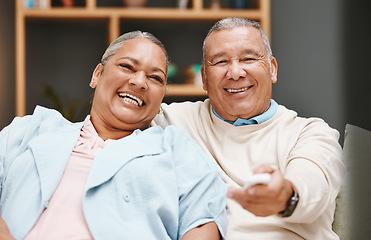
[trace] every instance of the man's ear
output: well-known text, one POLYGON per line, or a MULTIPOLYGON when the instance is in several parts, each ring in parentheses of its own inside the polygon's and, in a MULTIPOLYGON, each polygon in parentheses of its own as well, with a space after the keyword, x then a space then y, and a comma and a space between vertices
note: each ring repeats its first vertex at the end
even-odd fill
POLYGON ((277 80, 278 64, 276 58, 272 56, 271 63, 271 75, 272 83, 276 83, 277 81, 277 80))
POLYGON ((99 76, 100 77, 103 70, 103 66, 100 62, 96 67, 94 71, 93 72, 93 73, 90 84, 88 85, 92 88, 95 89, 99 80, 99 76))
POLYGON ((201 75, 203 86, 203 88, 206 92, 208 88, 208 86, 207 81, 205 73, 204 65, 202 64, 200 69, 201 73, 201 75))

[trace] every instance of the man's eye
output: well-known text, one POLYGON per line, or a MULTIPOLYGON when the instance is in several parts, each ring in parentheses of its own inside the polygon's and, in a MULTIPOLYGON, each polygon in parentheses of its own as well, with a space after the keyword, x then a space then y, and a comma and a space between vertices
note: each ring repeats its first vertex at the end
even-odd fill
POLYGON ((227 63, 229 61, 225 60, 221 60, 216 62, 215 61, 214 65, 222 65, 227 63))
POLYGON ((247 61, 245 62, 251 61, 255 61, 257 59, 253 58, 244 58, 243 61, 247 61))

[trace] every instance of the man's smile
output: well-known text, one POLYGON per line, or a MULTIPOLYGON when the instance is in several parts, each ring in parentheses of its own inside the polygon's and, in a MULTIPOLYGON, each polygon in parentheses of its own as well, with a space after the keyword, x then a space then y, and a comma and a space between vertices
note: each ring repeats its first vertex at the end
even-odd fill
POLYGON ((252 87, 253 86, 248 86, 250 87, 245 87, 237 89, 235 88, 224 88, 224 90, 228 91, 230 93, 237 93, 246 91, 252 87))

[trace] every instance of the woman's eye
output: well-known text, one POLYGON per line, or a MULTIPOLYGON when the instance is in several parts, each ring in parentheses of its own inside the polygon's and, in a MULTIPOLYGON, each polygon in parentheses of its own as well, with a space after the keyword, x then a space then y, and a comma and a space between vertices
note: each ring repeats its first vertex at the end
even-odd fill
POLYGON ((158 83, 163 83, 164 82, 162 78, 158 76, 150 76, 151 79, 155 79, 153 80, 160 82, 158 83))
POLYGON ((120 64, 120 67, 133 71, 134 69, 131 65, 127 64, 120 64))

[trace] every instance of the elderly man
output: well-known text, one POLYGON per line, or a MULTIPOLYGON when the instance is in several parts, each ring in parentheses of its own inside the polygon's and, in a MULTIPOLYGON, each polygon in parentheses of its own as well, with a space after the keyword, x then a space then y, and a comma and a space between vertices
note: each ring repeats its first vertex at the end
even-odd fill
POLYGON ((297 113, 278 104, 271 98, 272 86, 277 80, 277 60, 273 57, 268 39, 258 23, 240 18, 228 18, 219 21, 212 27, 204 41, 203 50, 203 64, 201 68, 203 87, 208 93, 208 97, 205 101, 167 104, 162 105, 163 112, 154 119, 154 123, 163 126, 171 124, 180 126, 187 130, 198 143, 213 157, 220 167, 220 174, 229 187, 228 196, 228 226, 226 238, 231 240, 256 239, 340 239, 331 229, 336 205, 335 200, 340 188, 345 169, 341 161, 341 147, 338 142, 339 133, 319 118, 298 118, 297 113), (268 173, 269 182, 246 187, 245 183, 253 174, 268 173))

